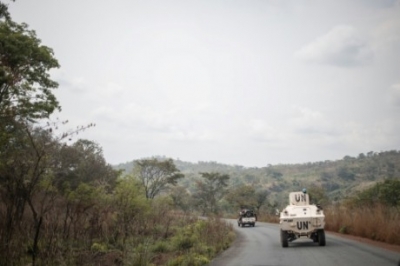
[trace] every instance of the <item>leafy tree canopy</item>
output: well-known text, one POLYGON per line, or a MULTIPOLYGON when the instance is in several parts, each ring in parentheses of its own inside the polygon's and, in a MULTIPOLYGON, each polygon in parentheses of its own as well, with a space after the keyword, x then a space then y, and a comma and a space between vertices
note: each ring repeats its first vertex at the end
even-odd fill
POLYGON ((357 205, 371 205, 379 203, 389 206, 395 206, 400 207, 400 180, 390 179, 378 183, 372 187, 368 189, 361 192, 353 199, 357 205))
POLYGON ((308 193, 310 198, 310 202, 314 204, 320 204, 325 206, 329 204, 329 199, 324 188, 315 185, 311 185, 311 186, 307 188, 307 193, 308 193))
POLYGON ((29 120, 33 120, 41 118, 48 118, 51 113, 60 108, 59 104, 51 89, 58 88, 58 83, 50 79, 49 70, 59 67, 58 61, 54 58, 52 49, 41 44, 41 40, 37 38, 35 31, 29 29, 26 23, 19 24, 11 20, 7 7, 4 3, 0 3, 0 118, 9 117, 27 118, 29 120))
POLYGON ((218 213, 218 201, 222 199, 226 192, 226 190, 230 176, 226 174, 222 174, 217 172, 213 172, 209 173, 201 173, 203 180, 196 183, 196 191, 194 197, 197 202, 197 206, 205 213, 209 212, 214 213, 218 213))
POLYGON ((57 187, 63 190, 76 189, 79 185, 81 183, 96 185, 101 185, 110 190, 114 187, 118 176, 120 175, 120 171, 114 169, 108 164, 106 162, 103 156, 102 148, 95 142, 83 139, 80 139, 71 146, 62 145, 57 153, 52 156, 58 163, 55 169, 55 179, 57 187))
MULTIPOLYGON (((4 3, 0 2, 0 20, 8 20, 10 19, 10 15, 8 11, 8 5, 7 5, 4 3)), ((13 0, 12 0, 13 2, 15 1, 13 0)))
POLYGON ((253 209, 257 204, 257 200, 255 194, 255 190, 253 186, 245 185, 241 185, 231 190, 230 190, 225 197, 225 199, 233 205, 237 209, 245 208, 249 208, 253 209))
POLYGON ((152 159, 146 159, 138 160, 134 162, 134 167, 133 171, 135 176, 140 180, 145 190, 146 196, 149 199, 153 199, 157 195, 169 185, 176 185, 178 180, 185 176, 177 169, 172 159, 162 160, 160 161, 155 158, 152 159))

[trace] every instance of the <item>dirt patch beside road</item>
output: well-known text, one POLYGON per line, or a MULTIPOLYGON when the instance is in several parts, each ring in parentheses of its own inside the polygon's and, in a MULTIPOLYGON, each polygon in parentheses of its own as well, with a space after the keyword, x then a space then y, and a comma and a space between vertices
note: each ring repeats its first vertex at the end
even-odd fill
POLYGON ((327 233, 335 235, 341 237, 368 244, 382 248, 400 253, 400 246, 398 245, 392 245, 387 243, 376 241, 361 237, 344 234, 328 231, 326 231, 327 233))

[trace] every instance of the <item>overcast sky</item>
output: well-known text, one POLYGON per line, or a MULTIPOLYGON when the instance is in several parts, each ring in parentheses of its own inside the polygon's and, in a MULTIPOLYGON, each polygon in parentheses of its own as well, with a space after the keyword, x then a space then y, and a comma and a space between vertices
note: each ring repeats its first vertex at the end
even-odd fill
POLYGON ((400 0, 303 0, 217 1, 120 0, 110 1, 88 0, 18 0, 8 6, 14 21, 25 22, 35 31, 43 44, 52 48, 62 67, 51 74, 59 84, 56 94, 63 111, 52 118, 69 119, 69 128, 94 122, 96 126, 77 136, 99 143, 108 163, 115 164, 152 156, 161 155, 190 162, 209 161, 255 167, 284 163, 299 163, 342 159, 345 155, 354 156, 371 151, 400 150, 400 0))

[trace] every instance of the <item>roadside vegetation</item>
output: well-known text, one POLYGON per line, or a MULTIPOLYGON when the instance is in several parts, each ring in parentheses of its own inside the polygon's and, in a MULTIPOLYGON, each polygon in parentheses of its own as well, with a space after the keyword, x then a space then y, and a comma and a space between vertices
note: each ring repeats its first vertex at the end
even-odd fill
MULTIPOLYGON (((49 70, 60 67, 51 48, 42 45, 35 32, 24 23, 19 24, 12 21, 7 5, 0 1, 0 219, 0 266, 19 265, 141 265, 205 265, 214 257, 229 246, 235 237, 232 227, 217 217, 216 201, 223 193, 213 195, 201 209, 202 213, 208 215, 208 219, 198 219, 198 212, 193 211, 193 202, 187 202, 183 190, 173 188, 184 176, 171 160, 144 159, 132 163, 133 171, 126 173, 115 169, 105 161, 101 146, 93 141, 77 138, 82 131, 91 130, 95 125, 91 123, 66 132, 59 132, 59 128, 66 125, 67 121, 50 120, 51 115, 62 109, 53 92, 59 85, 49 76, 49 70)), ((220 175, 213 173, 204 173, 205 179, 197 185, 205 189, 197 194, 202 197, 209 195, 206 190, 217 184, 225 186, 224 182, 219 183, 220 175)))
POLYGON ((392 244, 400 245, 400 180, 387 180, 378 183, 370 188, 358 193, 352 197, 344 200, 340 203, 329 206, 325 211, 326 217, 326 229, 336 232, 358 236, 392 244))

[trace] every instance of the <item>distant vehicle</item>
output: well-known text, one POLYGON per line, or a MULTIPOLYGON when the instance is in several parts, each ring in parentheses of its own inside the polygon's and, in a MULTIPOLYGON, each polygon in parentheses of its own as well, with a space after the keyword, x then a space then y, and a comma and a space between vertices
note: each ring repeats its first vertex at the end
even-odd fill
POLYGON ((291 192, 289 195, 289 204, 280 214, 280 238, 282 247, 288 247, 289 243, 301 237, 307 237, 316 242, 321 246, 325 246, 326 242, 324 229, 325 223, 325 217, 322 208, 318 205, 309 205, 309 196, 304 188, 303 191, 295 192, 291 192))
POLYGON ((254 227, 257 220, 257 217, 254 211, 249 209, 244 209, 239 212, 238 222, 238 226, 241 227, 245 227, 243 226, 248 225, 254 227))

